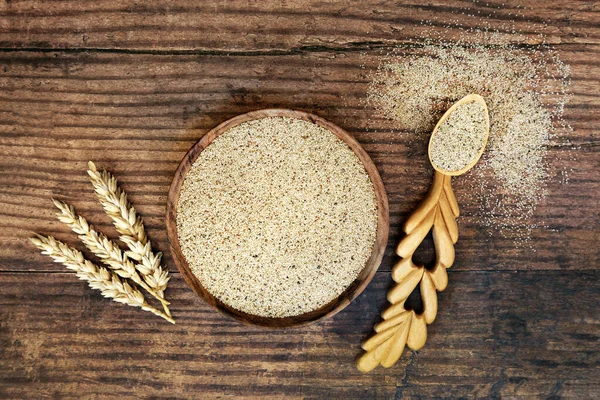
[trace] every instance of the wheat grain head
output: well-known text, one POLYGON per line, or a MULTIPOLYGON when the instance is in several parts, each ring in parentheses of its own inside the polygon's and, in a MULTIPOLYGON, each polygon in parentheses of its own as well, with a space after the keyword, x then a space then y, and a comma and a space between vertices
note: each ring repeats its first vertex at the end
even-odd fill
POLYGON ((71 228, 78 236, 85 246, 97 256, 117 274, 122 278, 130 279, 134 282, 142 287, 161 302, 165 306, 169 304, 161 294, 144 282, 138 273, 133 262, 129 258, 120 248, 116 243, 107 238, 104 234, 96 232, 84 217, 78 215, 73 207, 59 200, 51 199, 60 212, 57 215, 59 220, 71 228))
POLYGON ((146 302, 142 293, 136 288, 121 280, 119 276, 105 268, 96 265, 84 258, 82 253, 75 249, 57 240, 51 236, 46 237, 41 235, 37 235, 30 239, 32 243, 45 254, 49 256, 56 262, 61 263, 69 269, 73 270, 81 280, 87 281, 89 286, 94 289, 100 290, 104 297, 113 299, 114 301, 143 309, 161 317, 174 324, 174 320, 169 316, 153 307, 146 302))
POLYGON ((115 177, 105 170, 99 171, 91 160, 88 164, 88 174, 94 187, 96 194, 106 213, 113 220, 113 224, 121 235, 120 240, 128 246, 130 250, 125 253, 128 257, 137 261, 136 267, 148 285, 156 290, 158 294, 162 295, 170 278, 167 270, 160 265, 162 254, 153 252, 151 245, 147 238, 142 218, 136 212, 134 207, 130 204, 124 191, 121 190, 115 177))

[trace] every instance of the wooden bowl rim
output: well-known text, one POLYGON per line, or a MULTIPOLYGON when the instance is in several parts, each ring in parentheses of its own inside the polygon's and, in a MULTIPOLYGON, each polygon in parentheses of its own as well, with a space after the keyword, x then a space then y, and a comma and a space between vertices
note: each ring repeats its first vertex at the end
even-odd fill
POLYGON ((346 131, 334 124, 320 117, 306 112, 286 109, 263 109, 238 115, 223 122, 208 132, 190 148, 180 163, 172 181, 168 196, 166 215, 166 223, 171 252, 177 267, 190 287, 213 308, 244 323, 271 328, 282 328, 310 324, 322 319, 333 316, 344 308, 365 289, 380 265, 386 247, 389 230, 389 216, 387 195, 377 168, 361 145, 346 131), (316 310, 300 315, 281 318, 262 317, 246 313, 235 309, 216 298, 202 286, 198 278, 194 275, 180 249, 177 231, 177 206, 181 187, 188 171, 199 155, 214 139, 233 127, 245 122, 266 117, 285 117, 299 119, 311 122, 328 129, 347 144, 359 158, 370 178, 374 188, 376 198, 378 218, 376 238, 371 255, 362 271, 340 296, 316 310))

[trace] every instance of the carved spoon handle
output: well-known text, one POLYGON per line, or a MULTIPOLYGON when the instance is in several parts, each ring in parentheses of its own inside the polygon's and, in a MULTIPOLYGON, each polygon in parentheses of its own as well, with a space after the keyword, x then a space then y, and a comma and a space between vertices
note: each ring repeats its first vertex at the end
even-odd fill
POLYGON ((388 291, 387 298, 390 304, 381 314, 383 320, 374 326, 374 334, 362 343, 362 347, 365 352, 357 359, 356 366, 360 371, 367 372, 373 369, 379 364, 387 368, 395 364, 407 346, 415 351, 423 347, 427 338, 427 324, 434 322, 437 312, 437 291, 442 291, 446 288, 448 281, 446 269, 452 266, 455 257, 454 244, 458 239, 458 228, 456 220, 459 214, 459 208, 451 186, 451 177, 435 171, 433 183, 428 195, 406 221, 404 228, 406 235, 397 246, 396 253, 402 258, 392 269, 392 278, 397 284, 388 291), (433 234, 436 256, 435 266, 431 271, 422 265, 415 265, 412 259, 414 253, 431 229, 433 234), (416 314, 414 310, 407 310, 404 306, 406 300, 419 284, 423 307, 423 314, 416 314))

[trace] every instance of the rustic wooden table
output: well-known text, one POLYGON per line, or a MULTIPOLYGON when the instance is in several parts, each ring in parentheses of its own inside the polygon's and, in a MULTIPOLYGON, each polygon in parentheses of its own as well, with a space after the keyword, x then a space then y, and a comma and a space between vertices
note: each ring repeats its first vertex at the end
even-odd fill
POLYGON ((600 182, 600 3, 591 1, 522 2, 493 0, 476 4, 462 1, 363 1, 354 5, 318 1, 164 2, 115 1, 36 1, 0 0, 0 398, 200 398, 242 396, 258 398, 426 398, 430 397, 527 398, 600 398, 599 336, 600 182), (394 262, 393 245, 401 238, 400 225, 427 190, 432 176, 422 149, 413 149, 405 136, 392 131, 393 126, 363 107, 368 77, 386 52, 436 28, 450 39, 457 34, 456 23, 468 28, 486 24, 504 31, 516 42, 537 46, 542 32, 572 69, 572 98, 564 114, 574 129, 571 146, 552 146, 550 154, 570 169, 568 186, 551 180, 549 195, 536 214, 548 226, 532 232, 536 252, 515 248, 512 239, 493 234, 478 223, 476 208, 463 202, 456 264, 449 272, 450 285, 439 297, 439 313, 424 349, 406 352, 396 366, 361 375, 353 365, 361 343, 379 317, 394 262), (185 285, 170 257, 163 216, 169 184, 182 156, 207 130, 235 114, 267 107, 302 109, 319 115, 347 129, 363 144, 379 168, 390 198, 391 235, 386 256, 373 282, 357 300, 333 318, 309 327, 274 331, 244 326, 210 309, 185 285), (73 236, 55 219, 51 196, 70 202, 102 230, 117 237, 93 196, 85 172, 88 159, 115 172, 144 219, 152 241, 163 253, 173 277, 167 292, 177 324, 173 326, 147 313, 105 300, 64 269, 38 253, 26 239, 36 231, 76 244, 73 236), (505 29, 511 19, 518 33, 505 29))

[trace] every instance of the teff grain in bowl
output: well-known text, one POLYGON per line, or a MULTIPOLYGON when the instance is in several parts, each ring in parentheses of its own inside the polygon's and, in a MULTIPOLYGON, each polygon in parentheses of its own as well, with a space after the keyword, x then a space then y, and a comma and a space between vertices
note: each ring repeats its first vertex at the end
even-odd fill
POLYGON ((377 227, 377 206, 373 185, 361 162, 351 149, 331 131, 307 121, 282 117, 269 117, 241 123, 216 138, 198 157, 188 172, 182 186, 177 207, 177 229, 181 250, 190 268, 207 291, 226 304, 240 311, 264 317, 289 317, 313 311, 335 299, 354 281, 365 266, 375 242, 377 227))

